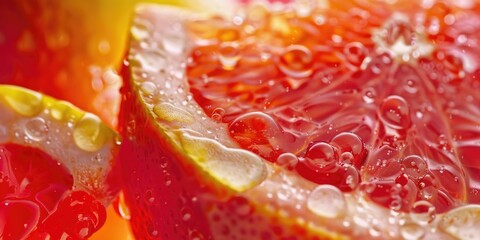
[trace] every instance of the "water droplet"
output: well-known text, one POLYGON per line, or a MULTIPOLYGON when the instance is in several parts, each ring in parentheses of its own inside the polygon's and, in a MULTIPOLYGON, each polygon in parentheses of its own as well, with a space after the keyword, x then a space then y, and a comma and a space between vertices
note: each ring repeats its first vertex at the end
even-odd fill
POLYGON ((377 94, 375 90, 376 89, 371 88, 367 88, 363 90, 363 96, 362 98, 364 102, 369 104, 374 102, 376 98, 377 94))
POLYGON ((312 69, 313 65, 313 57, 311 51, 307 48, 301 45, 291 45, 285 49, 285 51, 279 60, 278 66, 281 71, 286 75, 293 78, 303 78, 307 77, 311 75, 313 71, 312 69))
POLYGON ((164 182, 165 186, 170 186, 172 183, 172 179, 170 175, 169 174, 165 174, 164 178, 164 182))
POLYGON ((436 214, 436 210, 434 206, 429 202, 424 200, 420 200, 420 201, 415 202, 412 207, 410 214, 411 219, 417 224, 422 226, 426 226, 434 220, 436 214))
POLYGON ((145 50, 140 53, 138 53, 133 56, 133 60, 137 61, 140 65, 144 71, 158 72, 164 70, 167 64, 167 62, 166 58, 163 53, 157 50, 145 50))
POLYGON ((175 121, 181 122, 190 123, 195 121, 195 119, 191 113, 181 108, 177 107, 170 103, 166 102, 162 102, 154 106, 153 111, 157 116, 158 117, 162 120, 170 122, 175 121))
POLYGON ((321 169, 332 164, 337 162, 338 157, 333 146, 327 143, 323 142, 317 142, 309 147, 305 155, 305 161, 306 165, 314 170, 321 169))
POLYGON ((125 201, 125 198, 123 192, 120 192, 120 193, 116 199, 114 200, 113 205, 115 210, 119 216, 126 220, 130 220, 131 218, 130 211, 125 201))
POLYGON ((83 118, 78 121, 74 128, 73 133, 73 138, 76 145, 81 149, 86 151, 93 152, 97 151, 102 148, 107 139, 110 134, 110 132, 108 128, 102 124, 101 120, 96 116, 90 113, 86 113, 83 118))
POLYGON ((284 167, 288 169, 294 168, 297 163, 298 163, 298 159, 297 156, 291 153, 284 153, 280 155, 279 155, 276 162, 277 162, 277 164, 284 167))
POLYGON ((338 149, 341 152, 340 159, 342 162, 352 164, 358 167, 360 167, 364 161, 366 157, 367 151, 362 140, 359 136, 354 133, 347 132, 343 132, 335 136, 330 142, 330 144, 338 149))
POLYGON ((397 129, 406 129, 410 127, 411 123, 410 114, 410 110, 407 102, 402 97, 398 96, 390 96, 385 98, 382 103, 379 109, 380 113, 380 117, 383 122, 390 127, 397 129))
POLYGON ((25 134, 31 139, 35 141, 40 141, 44 140, 47 136, 48 131, 48 127, 45 120, 44 119, 40 117, 36 117, 29 120, 25 123, 25 134))
POLYGON ((347 205, 342 193, 339 189, 331 185, 320 185, 312 191, 308 197, 307 202, 307 206, 309 210, 318 215, 323 217, 332 218, 336 218, 344 214, 346 210, 347 205))
POLYGON ((152 96, 155 95, 156 91, 157 91, 157 87, 156 87, 155 83, 154 83, 150 81, 145 81, 140 84, 140 89, 142 92, 143 93, 148 96, 152 96))
POLYGON ((351 64, 356 67, 360 67, 362 64, 364 60, 368 55, 368 51, 367 49, 362 43, 358 42, 352 42, 350 43, 349 43, 344 46, 343 53, 347 61, 351 64))
POLYGON ((181 211, 182 220, 184 221, 188 221, 192 218, 192 214, 190 209, 187 208, 183 208, 181 211))
POLYGON ((224 114, 225 114, 225 110, 222 108, 215 108, 212 112, 211 118, 213 118, 211 119, 217 122, 222 122, 224 114))
POLYGON ((138 20, 135 20, 131 28, 131 33, 133 38, 140 41, 148 38, 150 34, 149 33, 152 28, 152 24, 149 22, 140 20, 136 19, 138 20))
POLYGON ((410 155, 401 160, 400 162, 404 173, 410 178, 414 180, 418 180, 419 178, 424 176, 427 173, 428 169, 426 161, 421 157, 417 155, 410 155))
MULTIPOLYGON (((181 34, 170 34, 162 37, 162 43, 163 45, 165 50, 169 53, 178 55, 184 52, 186 44, 185 43, 186 37, 181 34)), ((180 33, 181 31, 182 30, 177 31, 180 33)))
POLYGON ((220 62, 225 70, 233 70, 240 58, 240 52, 238 44, 234 43, 222 43, 218 50, 218 58, 220 62))
POLYGON ((440 219, 439 225, 439 229, 459 239, 466 240, 471 240, 478 239, 479 234, 480 218, 480 205, 467 205, 465 206, 459 207, 448 212, 440 219))
POLYGON ((410 223, 411 224, 406 224, 402 226, 401 227, 400 232, 402 237, 406 240, 417 240, 422 238, 425 234, 425 229, 419 225, 410 223))
POLYGON ((2 96, 6 101, 7 103, 14 111, 23 116, 30 117, 34 116, 41 112, 43 108, 43 95, 39 93, 29 90, 25 89, 21 89, 17 87, 5 87, 3 88, 10 93, 2 96))

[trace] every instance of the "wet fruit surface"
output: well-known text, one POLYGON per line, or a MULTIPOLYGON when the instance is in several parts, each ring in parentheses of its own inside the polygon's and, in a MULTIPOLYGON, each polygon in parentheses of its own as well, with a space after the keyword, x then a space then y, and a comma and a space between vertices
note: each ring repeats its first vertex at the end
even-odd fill
POLYGON ((73 176, 65 167, 45 153, 40 150, 15 144, 1 144, 0 149, 1 172, 0 209, 3 222, 0 227, 1 237, 5 239, 38 239, 49 238, 59 239, 67 236, 73 239, 86 239, 103 225, 105 221, 105 207, 89 194, 83 191, 73 191, 73 176))
POLYGON ((263 5, 252 4, 241 10, 229 21, 218 17, 187 23, 193 45, 187 67, 188 78, 194 98, 212 119, 228 124, 230 136, 241 146, 274 163, 285 165, 285 153, 292 159, 286 168, 317 184, 331 184, 346 192, 356 189, 360 183, 373 185, 373 190, 367 193, 370 199, 395 211, 411 211, 416 201, 428 201, 441 213, 465 203, 478 203, 478 171, 474 155, 480 153, 477 141, 478 114, 475 109, 480 96, 477 91, 480 57, 474 43, 480 39, 478 5, 472 2, 468 7, 453 3, 400 1, 391 4, 386 2, 344 1, 340 4, 330 0, 325 6, 308 4, 280 5, 281 11, 270 11, 263 5))
POLYGON ((176 229, 188 229, 191 238, 220 239, 333 239, 349 236, 356 239, 451 239, 465 236, 475 239, 478 201, 474 156, 477 146, 476 85, 479 57, 472 44, 476 41, 479 26, 470 19, 478 19, 478 7, 475 2, 462 3, 423 1, 352 1, 339 3, 332 1, 263 1, 264 4, 248 3, 226 16, 193 15, 176 9, 146 5, 139 8, 131 30, 131 46, 124 74, 127 83, 124 90, 121 125, 130 154, 124 154, 121 161, 129 166, 123 171, 128 178, 124 196, 135 236, 148 239, 182 236, 176 229), (153 198, 165 204, 153 206, 142 203, 153 198), (131 161, 132 158, 147 159, 147 166, 131 161), (144 218, 159 228, 144 228, 144 218), (149 184, 134 176, 147 176, 149 184), (172 221, 178 225, 174 230, 167 224, 172 221), (457 217, 468 211, 468 218, 457 217), (460 36, 461 43, 451 38, 460 36))
POLYGON ((105 207, 113 200, 119 190, 117 170, 114 171, 116 150, 121 140, 114 132, 102 123, 98 117, 90 113, 86 113, 66 102, 60 101, 31 90, 11 85, 0 85, 0 158, 0 239, 87 239, 102 227, 106 219, 105 207))

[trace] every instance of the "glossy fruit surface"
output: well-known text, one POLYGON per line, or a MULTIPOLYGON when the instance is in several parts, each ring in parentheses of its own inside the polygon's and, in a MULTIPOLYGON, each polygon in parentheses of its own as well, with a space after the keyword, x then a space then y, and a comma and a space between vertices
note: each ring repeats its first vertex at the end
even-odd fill
POLYGON ((130 49, 122 121, 122 128, 130 153, 127 158, 146 158, 146 167, 129 162, 128 170, 147 177, 147 182, 132 177, 126 188, 126 202, 136 210, 132 212, 133 232, 142 238, 188 237, 183 228, 205 238, 329 238, 428 238, 475 237, 475 229, 462 225, 454 215, 467 214, 462 220, 472 224, 478 223, 478 195, 474 154, 477 150, 476 91, 480 56, 473 43, 478 39, 478 6, 477 2, 351 1, 336 2, 328 1, 302 1, 292 4, 279 4, 275 1, 272 5, 247 4, 228 16, 194 16, 171 9, 157 9, 151 5, 139 8, 132 30, 132 44, 130 49), (175 220, 183 216, 182 207, 190 208, 186 223, 175 220), (142 228, 140 218, 147 216, 153 228, 142 228), (164 206, 144 204, 150 196, 164 206), (179 225, 174 230, 167 227, 172 220, 179 225), (155 170, 157 161, 167 168, 155 170), (167 188, 158 186, 159 182, 166 183, 167 188), (182 198, 174 200, 180 190, 182 198), (159 153, 148 149, 163 149, 159 153), (258 157, 263 158, 263 168, 258 157))
POLYGON ((92 114, 83 112, 69 103, 57 100, 33 91, 10 85, 0 85, 0 164, 0 235, 2 239, 86 239, 102 227, 105 222, 106 213, 105 208, 116 196, 120 188, 116 161, 114 159, 118 151, 118 145, 121 141, 120 137, 101 122, 99 118, 92 114))

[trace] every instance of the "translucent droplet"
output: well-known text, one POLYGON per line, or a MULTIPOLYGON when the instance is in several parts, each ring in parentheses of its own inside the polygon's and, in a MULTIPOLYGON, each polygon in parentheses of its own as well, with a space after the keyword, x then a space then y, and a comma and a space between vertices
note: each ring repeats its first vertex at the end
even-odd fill
POLYGON ((361 66, 364 60, 368 55, 368 51, 367 49, 362 43, 358 42, 353 42, 349 43, 344 46, 343 53, 347 61, 354 66, 359 67, 361 66))
POLYGON ((97 151, 102 148, 108 137, 110 133, 108 128, 102 124, 101 120, 96 116, 90 113, 86 113, 83 118, 78 121, 74 128, 73 133, 73 138, 76 145, 81 149, 86 151, 93 152, 97 151))
POLYGON ((118 215, 124 219, 126 220, 130 220, 131 218, 130 211, 125 201, 125 198, 123 192, 120 192, 119 196, 115 200, 113 203, 114 208, 118 215))
POLYGON ((140 53, 135 54, 133 58, 133 60, 137 61, 145 72, 146 71, 158 72, 165 69, 166 65, 167 65, 167 61, 163 53, 157 50, 145 50, 140 53))
POLYGON ((40 141, 44 140, 47 136, 48 131, 48 127, 44 119, 40 117, 36 117, 27 121, 25 124, 25 134, 32 140, 36 141, 40 141))
POLYGON ((182 220, 184 221, 188 221, 192 218, 192 214, 190 209, 187 208, 183 208, 181 211, 182 220))
POLYGON ((136 20, 132 26, 131 29, 131 33, 133 38, 140 41, 148 38, 149 36, 150 29, 152 29, 152 25, 151 23, 146 21, 136 20))
POLYGON ((301 45, 291 45, 285 49, 285 51, 279 60, 278 66, 281 71, 288 76, 295 78, 303 78, 307 77, 311 75, 313 71, 312 66, 313 68, 313 57, 311 51, 307 48, 301 45))
POLYGON ((456 208, 448 212, 440 219, 439 226, 440 230, 449 234, 459 239, 466 240, 473 240, 478 239, 480 232, 480 205, 467 205, 460 207, 456 208))
POLYGON ((362 98, 364 102, 370 104, 374 102, 376 98, 377 94, 375 90, 376 89, 371 88, 367 88, 363 90, 363 94, 362 98))
POLYGON ((212 112, 211 118, 213 118, 211 119, 217 122, 222 122, 224 114, 225 114, 225 110, 222 108, 215 108, 212 112))
POLYGON ((342 193, 339 189, 331 185, 320 185, 311 192, 307 200, 307 205, 308 209, 317 215, 324 217, 331 218, 336 218, 344 214, 345 214, 346 208, 347 207, 346 202, 342 193))
POLYGON ((24 89, 17 87, 6 86, 1 89, 0 93, 7 92, 9 93, 1 96, 6 100, 7 104, 16 112, 21 115, 28 117, 34 116, 41 112, 43 108, 42 99, 43 101, 43 95, 39 93, 30 90, 24 89))
POLYGON ((420 200, 420 201, 415 202, 412 207, 410 214, 412 221, 419 225, 424 226, 428 225, 430 223, 434 220, 436 214, 436 210, 434 206, 429 202, 424 200, 420 200))
POLYGON ((238 46, 238 44, 232 43, 223 43, 220 47, 218 51, 218 58, 224 69, 229 70, 233 70, 240 58, 240 50, 238 46))
POLYGON ((170 122, 175 121, 190 123, 194 121, 195 119, 191 113, 181 108, 177 107, 170 103, 166 102, 162 102, 154 106, 153 111, 160 119, 170 122))
POLYGON ((284 167, 289 168, 293 168, 298 163, 298 159, 297 156, 291 153, 282 153, 284 154, 279 155, 277 159, 277 164, 284 167))
POLYGON ((150 81, 145 81, 140 84, 140 90, 146 95, 151 96, 155 95, 156 91, 157 91, 157 87, 156 87, 155 83, 154 83, 150 81))
POLYGON ((381 120, 389 126, 396 129, 406 129, 410 127, 411 123, 410 114, 410 110, 408 104, 405 99, 399 96, 390 96, 384 99, 379 109, 380 115, 381 120))
POLYGON ((417 155, 410 155, 401 160, 400 162, 404 173, 410 178, 414 180, 416 180, 423 176, 427 173, 428 167, 426 161, 421 157, 417 155))
POLYGON ((186 44, 185 45, 186 37, 180 34, 169 34, 171 35, 166 35, 162 37, 162 42, 165 50, 169 53, 178 55, 184 52, 186 44))
POLYGON ((416 240, 420 239, 425 235, 425 231, 424 227, 420 226, 416 224, 410 223, 411 224, 406 224, 402 226, 401 227, 400 232, 403 239, 408 240, 416 240))

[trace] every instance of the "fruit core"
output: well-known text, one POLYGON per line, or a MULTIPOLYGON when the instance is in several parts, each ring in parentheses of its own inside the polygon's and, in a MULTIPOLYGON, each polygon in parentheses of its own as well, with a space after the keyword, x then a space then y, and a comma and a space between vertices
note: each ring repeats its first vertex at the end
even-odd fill
POLYGON ((104 224, 106 216, 105 207, 86 191, 73 190, 73 176, 67 168, 41 150, 34 148, 11 143, 0 144, 0 215, 2 220, 0 224, 0 238, 9 239, 86 239, 104 224))
POLYGON ((257 4, 248 5, 228 20, 218 17, 187 22, 187 28, 192 40, 187 69, 188 79, 193 97, 213 120, 227 124, 230 136, 242 147, 315 183, 333 185, 345 192, 362 191, 369 199, 394 211, 407 212, 421 211, 423 206, 441 213, 467 203, 480 203, 479 188, 480 174, 476 157, 480 152, 480 144, 473 142, 479 137, 478 126, 480 114, 475 110, 479 103, 480 55, 472 43, 480 40, 478 5, 466 7, 440 2, 431 4, 406 1, 394 3, 375 1, 365 3, 361 1, 330 1, 328 6, 283 5, 270 8, 257 4))

